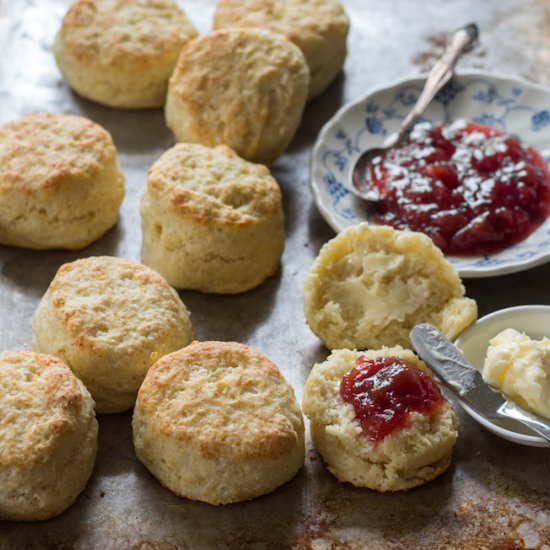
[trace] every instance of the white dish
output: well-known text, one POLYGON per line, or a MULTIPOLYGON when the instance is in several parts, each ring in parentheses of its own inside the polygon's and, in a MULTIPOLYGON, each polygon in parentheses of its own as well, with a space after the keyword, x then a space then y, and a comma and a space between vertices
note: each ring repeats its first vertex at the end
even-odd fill
MULTIPOLYGON (((485 316, 472 325, 461 334, 455 343, 463 352, 466 357, 478 370, 482 369, 489 344, 489 340, 505 329, 512 328, 525 333, 532 338, 539 339, 550 336, 550 306, 540 305, 527 305, 500 310, 485 316)), ((461 405, 468 414, 491 432, 503 438, 516 443, 537 447, 550 447, 550 442, 539 436, 530 435, 532 432, 513 421, 499 420, 488 420, 466 405, 460 402, 461 405)))
MULTIPOLYGON (((347 190, 350 170, 360 153, 371 146, 380 145, 386 136, 395 131, 416 100, 425 78, 419 77, 399 81, 386 87, 374 90, 358 101, 343 106, 321 131, 313 150, 310 177, 310 186, 316 203, 322 215, 336 232, 363 221, 369 221, 365 203, 347 190)), ((468 72, 456 76, 435 99, 427 110, 423 120, 435 122, 464 118, 492 126, 516 135, 539 151, 550 164, 550 90, 520 79, 481 72, 468 72)), ((478 256, 467 257, 447 256, 462 277, 485 277, 521 271, 550 261, 550 218, 525 240, 499 253, 486 257, 478 256)))

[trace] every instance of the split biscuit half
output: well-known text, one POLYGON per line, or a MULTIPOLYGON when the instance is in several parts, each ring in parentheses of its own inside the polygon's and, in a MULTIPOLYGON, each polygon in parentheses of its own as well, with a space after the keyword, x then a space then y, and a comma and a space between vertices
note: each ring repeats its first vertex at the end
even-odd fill
POLYGON ((456 271, 429 237, 420 233, 396 230, 387 226, 379 226, 362 223, 348 228, 323 246, 307 275, 304 293, 305 316, 310 327, 329 349, 349 348, 366 349, 397 345, 410 347, 409 332, 418 323, 431 323, 452 340, 477 318, 477 307, 475 301, 464 296, 465 290, 456 271))
POLYGON ((413 413, 405 426, 387 435, 380 441, 371 441, 364 432, 361 423, 357 420, 354 406, 343 399, 339 391, 341 382, 345 374, 355 367, 357 359, 361 357, 374 360, 380 357, 396 357, 430 375, 429 370, 412 351, 396 346, 391 348, 361 352, 354 350, 334 350, 326 361, 314 366, 305 385, 303 400, 303 409, 310 422, 311 435, 315 447, 326 463, 329 470, 341 481, 349 482, 358 487, 370 488, 381 492, 404 490, 423 484, 444 472, 450 465, 453 448, 458 436, 458 421, 452 408, 447 401, 431 415, 413 413))

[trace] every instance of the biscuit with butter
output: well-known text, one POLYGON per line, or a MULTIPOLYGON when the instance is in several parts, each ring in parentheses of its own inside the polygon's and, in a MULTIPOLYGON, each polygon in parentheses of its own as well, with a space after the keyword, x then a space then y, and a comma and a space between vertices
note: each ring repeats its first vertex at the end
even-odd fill
POLYGON ((160 272, 173 287, 216 293, 235 293, 244 292, 257 286, 277 271, 284 246, 283 215, 280 188, 265 166, 251 163, 240 158, 227 146, 219 146, 213 149, 196 144, 178 144, 165 153, 150 169, 146 189, 141 200, 141 211, 143 238, 142 261, 160 272))
POLYGON ((94 402, 88 391, 65 364, 57 358, 28 351, 0 353, 0 520, 27 521, 45 520, 59 515, 73 503, 85 487, 94 466, 97 450, 98 426, 94 411, 94 402))
POLYGON ((302 50, 309 66, 311 77, 308 100, 322 93, 340 72, 346 57, 346 43, 349 26, 349 20, 339 0, 219 0, 214 15, 214 29, 222 29, 235 27, 250 28, 261 28, 282 34, 298 46, 302 50))
POLYGON ((126 108, 147 108, 162 107, 165 103, 168 80, 173 70, 182 46, 197 35, 197 31, 174 0, 76 0, 68 9, 55 42, 54 51, 57 63, 64 77, 72 88, 81 96, 111 107, 126 108))
POLYGON ((61 266, 41 301, 33 319, 33 346, 35 350, 60 357, 85 384, 96 401, 96 410, 102 414, 123 411, 133 406, 139 388, 149 367, 160 357, 190 343, 194 339, 188 311, 177 294, 159 274, 146 266, 123 259, 105 256, 82 259, 61 266))
POLYGON ((183 47, 175 69, 170 79, 166 105, 166 120, 179 142, 188 142, 211 146, 226 144, 247 160, 269 164, 282 154, 290 142, 300 122, 306 99, 310 79, 307 64, 301 50, 282 35, 257 29, 234 29, 214 32, 192 40, 183 47))
MULTIPOLYGON (((313 367, 305 386, 303 400, 303 409, 310 422, 311 435, 315 447, 326 463, 329 470, 341 481, 349 482, 358 487, 370 488, 381 492, 404 490, 423 484, 444 472, 451 462, 452 450, 457 438, 457 419, 453 410, 436 388, 437 405, 428 413, 411 412, 403 425, 391 430, 382 424, 372 425, 372 432, 367 431, 357 416, 354 404, 344 400, 341 394, 342 380, 360 361, 386 359, 391 370, 400 359, 410 368, 420 370, 431 379, 429 370, 412 351, 397 347, 361 352, 350 350, 334 350, 326 361, 313 367), (373 441, 371 434, 378 433, 378 437, 373 441)), ((402 392, 403 404, 418 403, 424 405, 426 389, 416 398, 418 380, 409 388, 405 387, 403 378, 396 378, 398 386, 390 387, 387 379, 381 378, 377 389, 379 398, 383 399, 384 409, 382 416, 370 418, 373 423, 392 418, 388 404, 391 400, 382 394, 385 390, 402 392)), ((374 398, 374 394, 359 397, 370 404, 374 398)))
POLYGON ((275 364, 260 353, 244 345, 231 342, 196 342, 183 349, 163 357, 150 369, 139 391, 133 418, 133 434, 136 454, 161 484, 180 496, 217 505, 248 500, 270 492, 293 477, 304 463, 304 427, 302 414, 291 387, 285 380, 275 364))
POLYGON ((395 345, 410 346, 409 332, 416 323, 431 323, 452 340, 477 318, 477 307, 475 301, 464 297, 464 288, 457 273, 429 237, 419 233, 399 231, 387 226, 373 226, 363 223, 346 229, 323 246, 307 275, 304 294, 305 316, 310 327, 329 349, 346 348, 364 349, 395 345))
POLYGON ((100 126, 82 117, 59 114, 30 114, 0 126, 0 244, 36 249, 48 249, 63 248, 73 250, 84 248, 100 237, 116 223, 124 192, 124 178, 117 161, 115 148, 110 134, 100 126))

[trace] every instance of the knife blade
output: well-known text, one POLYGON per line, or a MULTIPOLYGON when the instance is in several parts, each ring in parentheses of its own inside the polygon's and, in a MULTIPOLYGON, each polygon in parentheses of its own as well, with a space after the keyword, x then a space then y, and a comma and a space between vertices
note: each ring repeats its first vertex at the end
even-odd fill
POLYGON ((481 374, 465 357, 462 352, 447 339, 440 331, 430 324, 425 323, 414 326, 410 334, 410 339, 416 351, 420 357, 441 380, 449 388, 462 400, 479 413, 489 418, 496 418, 500 417, 498 410, 506 401, 502 394, 493 391, 483 379, 481 374))
POLYGON ((414 326, 410 334, 410 339, 418 355, 447 387, 451 389, 460 399, 480 414, 489 419, 508 418, 520 423, 527 427, 535 433, 550 441, 550 421, 526 411, 507 399, 500 393, 490 387, 484 380, 480 372, 469 362, 461 351, 453 344, 436 328, 429 324, 425 323, 414 326))

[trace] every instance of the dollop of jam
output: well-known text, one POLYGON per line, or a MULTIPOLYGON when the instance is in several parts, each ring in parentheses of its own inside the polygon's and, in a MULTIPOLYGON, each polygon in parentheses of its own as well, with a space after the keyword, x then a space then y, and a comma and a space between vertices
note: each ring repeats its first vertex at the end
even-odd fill
POLYGON ((444 398, 432 377, 398 357, 380 357, 373 360, 361 355, 356 361, 355 367, 344 375, 340 385, 340 395, 344 401, 353 405, 357 419, 361 424, 364 432, 371 441, 378 442, 390 434, 401 429, 406 425, 411 414, 416 413, 430 415, 436 412, 444 403, 444 398))
POLYGON ((422 232, 428 235, 444 253, 455 255, 484 255, 497 252, 524 239, 540 225, 550 213, 550 174, 547 164, 536 150, 523 144, 516 138, 484 125, 460 120, 451 124, 445 123, 434 126, 423 124, 417 125, 406 142, 387 151, 373 160, 367 174, 372 186, 379 191, 383 201, 374 205, 374 222, 397 228, 422 232))

